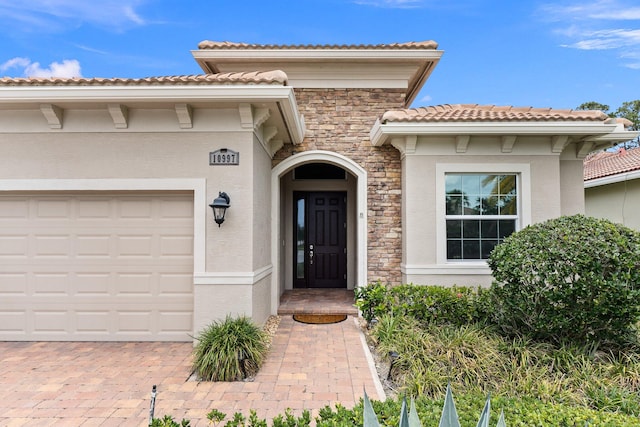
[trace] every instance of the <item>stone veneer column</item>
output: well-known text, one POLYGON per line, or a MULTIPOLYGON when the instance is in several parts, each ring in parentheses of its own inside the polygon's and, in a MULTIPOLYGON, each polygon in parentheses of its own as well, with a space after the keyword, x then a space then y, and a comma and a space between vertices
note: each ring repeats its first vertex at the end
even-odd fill
POLYGON ((399 284, 401 280, 400 264, 402 259, 401 246, 402 231, 401 226, 401 165, 399 152, 389 145, 373 147, 369 139, 369 133, 376 120, 387 110, 404 108, 404 91, 400 89, 296 89, 295 92, 300 111, 304 116, 307 129, 307 133, 302 144, 295 146, 288 144, 276 153, 273 160, 274 166, 291 155, 310 150, 323 150, 332 151, 348 157, 360 164, 368 173, 367 191, 368 209, 368 279, 370 283, 379 280, 384 283, 399 284))

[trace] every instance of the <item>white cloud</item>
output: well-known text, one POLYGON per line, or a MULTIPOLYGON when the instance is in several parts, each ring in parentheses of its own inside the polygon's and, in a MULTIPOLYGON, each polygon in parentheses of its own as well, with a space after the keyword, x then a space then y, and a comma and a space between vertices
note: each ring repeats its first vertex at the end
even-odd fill
MULTIPOLYGON (((617 53, 619 58, 640 57, 640 7, 627 3, 627 0, 593 0, 585 2, 561 5, 553 4, 543 5, 540 9, 542 18, 549 22, 566 24, 566 27, 553 29, 555 33, 564 39, 561 47, 583 50, 607 50, 617 53), (621 28, 623 24, 626 28, 621 28)), ((634 69, 639 69, 637 60, 623 62, 622 65, 634 69)))
POLYGON ((0 64, 0 72, 4 72, 12 68, 23 68, 27 67, 30 63, 30 60, 27 58, 19 57, 15 57, 0 64))
POLYGON ((545 4, 540 7, 540 11, 546 20, 558 22, 575 21, 606 20, 613 21, 627 21, 640 20, 640 7, 633 5, 628 5, 624 1, 616 0, 594 0, 596 1, 578 2, 567 5, 549 4, 545 4))
POLYGON ((5 32, 10 27, 12 31, 51 32, 63 31, 86 23, 119 31, 147 24, 148 23, 135 9, 147 0, 102 0, 98 3, 81 0, 32 0, 26 1, 0 0, 0 23, 5 23, 5 32))
POLYGON ((53 77, 65 78, 78 77, 82 77, 81 69, 79 61, 75 60, 64 60, 61 62, 53 62, 47 67, 43 68, 39 62, 33 62, 27 58, 17 57, 0 64, 0 72, 5 72, 10 69, 17 68, 22 70, 19 74, 24 77, 50 78, 53 77))
POLYGON ((564 45, 562 46, 585 50, 596 50, 619 49, 626 47, 640 47, 640 30, 613 29, 611 30, 604 30, 589 32, 585 32, 581 35, 583 39, 571 44, 564 45))
POLYGON ((402 9, 415 8, 420 7, 424 5, 424 0, 354 0, 353 2, 360 5, 371 6, 385 8, 397 8, 402 9))

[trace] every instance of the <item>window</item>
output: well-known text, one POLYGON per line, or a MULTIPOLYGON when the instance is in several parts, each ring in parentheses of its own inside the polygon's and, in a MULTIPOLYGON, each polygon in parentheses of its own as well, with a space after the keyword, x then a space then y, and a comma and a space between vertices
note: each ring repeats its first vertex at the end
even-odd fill
POLYGON ((452 173, 445 173, 445 180, 446 260, 483 260, 488 258, 490 253, 496 245, 517 229, 519 216, 518 209, 518 174, 452 173))

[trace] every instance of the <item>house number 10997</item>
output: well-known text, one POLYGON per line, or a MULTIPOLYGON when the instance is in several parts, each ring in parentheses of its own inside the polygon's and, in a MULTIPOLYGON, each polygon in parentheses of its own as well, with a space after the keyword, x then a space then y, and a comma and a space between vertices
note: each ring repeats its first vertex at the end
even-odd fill
POLYGON ((239 165, 239 153, 232 150, 226 149, 221 149, 210 153, 210 165, 239 165))

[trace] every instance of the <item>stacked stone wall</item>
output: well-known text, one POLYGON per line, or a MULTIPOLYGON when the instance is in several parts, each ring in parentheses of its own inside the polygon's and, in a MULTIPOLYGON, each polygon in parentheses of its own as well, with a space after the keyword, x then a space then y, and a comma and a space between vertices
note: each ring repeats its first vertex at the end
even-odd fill
POLYGON ((377 147, 372 146, 369 137, 369 133, 376 120, 387 110, 403 108, 405 99, 403 89, 296 89, 295 92, 300 112, 304 115, 307 132, 302 143, 295 146, 287 144, 274 155, 274 166, 291 155, 310 150, 324 150, 336 152, 353 160, 367 171, 368 229, 368 279, 370 283, 380 280, 384 283, 400 284, 401 276, 400 266, 402 257, 401 200, 401 171, 400 154, 396 149, 388 145, 377 147))

